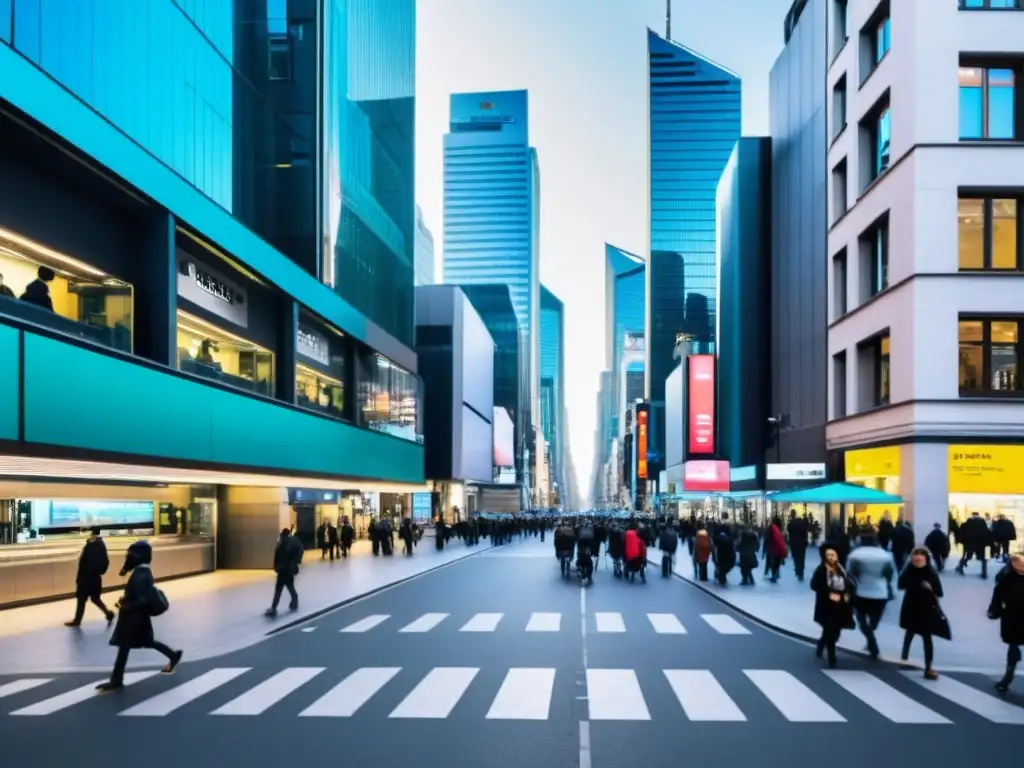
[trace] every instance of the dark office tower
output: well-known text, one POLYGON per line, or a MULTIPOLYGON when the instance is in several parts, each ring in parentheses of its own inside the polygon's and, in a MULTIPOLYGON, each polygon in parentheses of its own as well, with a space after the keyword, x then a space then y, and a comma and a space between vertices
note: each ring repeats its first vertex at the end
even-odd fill
POLYGON ((771 144, 768 138, 741 138, 723 172, 717 191, 719 294, 718 326, 716 330, 718 361, 718 453, 733 465, 743 467, 760 464, 764 460, 770 387, 769 381, 771 204, 770 192, 771 144))
POLYGON ((715 299, 715 192, 718 179, 741 132, 741 85, 739 77, 695 52, 648 29, 649 71, 649 163, 650 257, 647 278, 647 358, 645 387, 651 406, 650 477, 656 479, 663 466, 664 440, 664 381, 678 362, 672 358, 678 335, 687 333, 686 293, 703 295, 707 304, 692 303, 701 337, 695 333, 698 351, 714 351, 715 299))
POLYGON ((772 367, 771 414, 788 418, 788 427, 781 431, 779 450, 772 448, 768 457, 773 463, 779 455, 784 462, 825 462, 825 426, 827 415, 827 327, 826 100, 827 0, 796 0, 785 21, 785 46, 770 73, 770 123, 772 144, 771 353, 772 367))

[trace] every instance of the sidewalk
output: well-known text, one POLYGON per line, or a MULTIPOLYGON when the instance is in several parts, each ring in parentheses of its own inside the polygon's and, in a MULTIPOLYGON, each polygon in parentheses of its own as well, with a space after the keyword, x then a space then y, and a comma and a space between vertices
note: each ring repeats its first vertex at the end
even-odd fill
MULTIPOLYGON (((312 617, 374 591, 490 549, 488 544, 469 547, 454 538, 445 550, 437 553, 432 540, 417 547, 413 557, 401 557, 400 550, 392 557, 371 557, 369 541, 357 541, 348 560, 321 562, 316 551, 308 551, 296 584, 300 597, 300 610, 294 614, 282 609, 275 620, 262 616, 272 598, 274 578, 270 571, 222 571, 160 583, 171 604, 170 611, 155 621, 158 638, 171 646, 186 649, 186 662, 214 657, 256 644, 271 631, 312 617)), ((108 645, 109 635, 105 618, 89 603, 80 630, 62 626, 74 616, 74 599, 0 611, 0 674, 42 674, 109 671, 115 650, 108 645)), ((133 651, 129 669, 161 667, 164 658, 154 651, 133 651)), ((106 593, 103 600, 111 606, 118 597, 117 593, 106 593)), ((282 602, 287 606, 287 593, 282 602)))
MULTIPOLYGON (((977 563, 972 563, 965 576, 959 576, 949 567, 940 575, 945 595, 941 602, 953 632, 952 642, 935 639, 935 667, 937 671, 1002 675, 1007 648, 999 638, 999 622, 988 620, 986 612, 991 596, 994 576, 1002 566, 994 562, 989 562, 989 580, 981 580, 977 563)), ((754 586, 740 586, 739 568, 735 568, 729 575, 728 584, 723 587, 712 581, 699 582, 694 579, 692 561, 685 547, 681 546, 675 562, 676 575, 756 621, 788 635, 815 641, 820 635, 820 628, 813 620, 814 598, 809 588, 810 577, 818 561, 816 549, 808 549, 806 580, 801 583, 795 578, 791 560, 787 560, 778 582, 773 584, 763 577, 763 563, 756 569, 754 586)), ((889 603, 876 635, 885 661, 900 663, 903 633, 899 628, 899 610, 902 593, 897 593, 897 598, 889 603)), ((838 647, 863 654, 867 645, 859 629, 843 631, 838 647)), ((910 663, 922 667, 922 642, 917 638, 912 645, 910 663)), ((648 556, 659 574, 661 553, 652 548, 648 556)), ((709 566, 709 576, 713 576, 713 566, 709 566)))

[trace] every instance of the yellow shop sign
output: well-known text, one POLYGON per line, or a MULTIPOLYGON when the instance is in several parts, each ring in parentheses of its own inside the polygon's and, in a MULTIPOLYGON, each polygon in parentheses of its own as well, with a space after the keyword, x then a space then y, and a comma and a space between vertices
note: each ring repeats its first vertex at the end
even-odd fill
POLYGON ((879 478, 898 478, 900 474, 900 446, 889 446, 877 448, 847 451, 844 456, 846 480, 853 481, 858 479, 879 478))
POLYGON ((949 445, 948 450, 949 473, 948 482, 950 493, 1004 494, 1024 494, 1024 445, 949 445))

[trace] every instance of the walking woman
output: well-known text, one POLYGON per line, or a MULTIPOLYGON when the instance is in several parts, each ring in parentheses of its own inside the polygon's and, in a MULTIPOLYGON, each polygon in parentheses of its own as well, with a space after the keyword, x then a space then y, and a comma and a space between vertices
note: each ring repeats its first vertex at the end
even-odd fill
POLYGON ((999 693, 1004 694, 1009 690, 1018 664, 1021 660, 1021 646, 1024 642, 1024 557, 1014 554, 1010 559, 1008 565, 996 576, 992 599, 988 612, 989 618, 1000 620, 1001 640, 1008 645, 1005 674, 995 687, 999 693))
POLYGON ((822 560, 812 576, 810 587, 815 594, 814 621, 822 627, 822 633, 816 648, 816 654, 820 659, 827 650, 828 667, 835 668, 837 663, 836 654, 836 646, 842 630, 855 628, 851 601, 854 591, 853 581, 840 564, 836 550, 830 547, 824 547, 822 560))
POLYGON ((932 668, 934 656, 933 637, 937 636, 947 640, 952 638, 948 623, 938 601, 944 595, 937 571, 931 564, 929 551, 924 548, 915 548, 911 553, 909 561, 899 577, 898 586, 904 593, 900 614, 900 627, 905 633, 901 657, 904 661, 908 660, 911 644, 915 635, 920 636, 924 647, 925 679, 936 680, 939 676, 932 668))

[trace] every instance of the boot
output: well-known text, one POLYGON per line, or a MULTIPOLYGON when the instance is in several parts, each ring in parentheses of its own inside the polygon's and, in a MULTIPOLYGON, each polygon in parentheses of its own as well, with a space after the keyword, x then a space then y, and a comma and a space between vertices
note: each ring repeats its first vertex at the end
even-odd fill
POLYGON ((1001 694, 1007 694, 1014 677, 1016 667, 1016 663, 1007 665, 1005 673, 1003 677, 995 686, 996 690, 1001 694))

